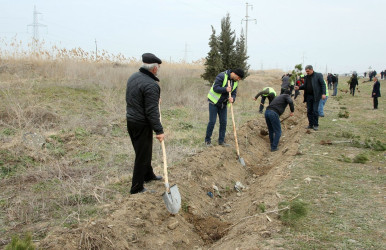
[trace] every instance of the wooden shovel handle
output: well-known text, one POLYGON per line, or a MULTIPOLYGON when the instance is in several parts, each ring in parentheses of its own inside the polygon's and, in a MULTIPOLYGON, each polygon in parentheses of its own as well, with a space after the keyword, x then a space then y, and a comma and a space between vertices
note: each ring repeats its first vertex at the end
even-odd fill
MULTIPOLYGON (((234 117, 233 108, 233 103, 229 103, 231 104, 231 112, 233 127, 234 134, 236 147, 237 155, 239 158, 240 156, 238 143, 236 130, 234 117)), ((230 80, 228 80, 228 87, 232 87, 230 85, 230 80)), ((229 92, 229 97, 231 97, 231 92, 233 91, 229 92)))
MULTIPOLYGON (((163 139, 161 143, 163 156, 164 170, 164 175, 166 191, 167 191, 169 194, 170 190, 168 182, 168 178, 167 165, 167 161, 166 150, 164 141, 163 139)), ((159 107, 160 121, 162 121, 162 118, 160 104, 159 102, 159 107)))

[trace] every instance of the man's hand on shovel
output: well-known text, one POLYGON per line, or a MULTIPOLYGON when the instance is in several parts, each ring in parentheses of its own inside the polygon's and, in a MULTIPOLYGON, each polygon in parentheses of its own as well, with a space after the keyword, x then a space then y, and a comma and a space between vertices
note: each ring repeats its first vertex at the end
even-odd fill
POLYGON ((164 140, 164 134, 158 134, 160 135, 156 135, 156 139, 160 140, 158 141, 161 142, 164 140))

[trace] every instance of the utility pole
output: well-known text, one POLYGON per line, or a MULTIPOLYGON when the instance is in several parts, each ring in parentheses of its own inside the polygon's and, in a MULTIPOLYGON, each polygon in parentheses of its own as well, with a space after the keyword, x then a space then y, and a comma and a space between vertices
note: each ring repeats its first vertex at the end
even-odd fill
POLYGON ((39 41, 39 27, 46 27, 46 25, 40 24, 38 20, 38 15, 43 13, 41 13, 36 10, 36 6, 34 6, 33 17, 33 23, 27 26, 32 26, 33 28, 33 48, 34 52, 37 50, 39 41))
POLYGON ((187 63, 187 58, 188 56, 187 57, 188 52, 191 52, 189 51, 188 50, 188 44, 185 42, 184 57, 184 62, 187 63))
POLYGON ((97 45, 97 41, 95 37, 95 39, 96 53, 95 52, 96 56, 95 57, 95 61, 97 61, 97 50, 98 52, 97 45))
POLYGON ((251 21, 255 21, 255 25, 257 22, 257 20, 255 19, 249 19, 248 12, 248 7, 251 7, 251 10, 253 10, 253 5, 246 3, 246 14, 245 19, 242 19, 241 24, 244 20, 246 23, 246 28, 245 45, 245 50, 247 55, 247 42, 248 38, 247 40, 248 34, 248 22, 251 21))
POLYGON ((305 53, 303 51, 302 58, 302 67, 304 68, 305 67, 304 62, 305 57, 305 53))

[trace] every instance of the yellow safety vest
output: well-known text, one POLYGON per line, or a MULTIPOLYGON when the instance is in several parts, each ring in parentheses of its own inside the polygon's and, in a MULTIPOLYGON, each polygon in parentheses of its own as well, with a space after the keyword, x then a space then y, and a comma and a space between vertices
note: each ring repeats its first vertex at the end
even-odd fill
POLYGON ((267 94, 262 94, 263 96, 267 96, 272 93, 274 93, 274 96, 276 96, 276 93, 274 89, 270 87, 267 87, 263 89, 263 91, 267 89, 269 89, 269 93, 267 94))
MULTIPOLYGON (((220 93, 215 92, 213 89, 213 87, 215 83, 214 82, 208 94, 208 99, 211 100, 214 104, 218 104, 217 103, 220 98, 222 94, 220 93)), ((224 72, 224 79, 222 87, 226 87, 228 79, 228 75, 224 72)), ((233 85, 233 87, 232 92, 236 89, 238 85, 238 81, 235 81, 233 85)))

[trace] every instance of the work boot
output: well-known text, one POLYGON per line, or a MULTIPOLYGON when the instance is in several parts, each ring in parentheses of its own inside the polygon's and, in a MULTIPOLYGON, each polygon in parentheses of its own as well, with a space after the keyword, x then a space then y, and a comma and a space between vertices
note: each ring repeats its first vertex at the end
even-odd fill
POLYGON ((219 145, 225 147, 230 147, 230 145, 224 142, 220 142, 219 145))

